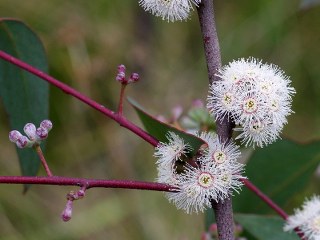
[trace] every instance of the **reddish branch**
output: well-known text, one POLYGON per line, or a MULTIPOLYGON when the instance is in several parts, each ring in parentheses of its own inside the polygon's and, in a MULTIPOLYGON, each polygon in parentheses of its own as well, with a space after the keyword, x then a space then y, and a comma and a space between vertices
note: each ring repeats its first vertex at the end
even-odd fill
POLYGON ((72 88, 43 72, 20 60, 0 50, 0 58, 1 58, 29 72, 35 75, 53 85, 61 90, 66 93, 78 99, 83 102, 117 122, 122 126, 128 129, 152 145, 157 147, 158 140, 153 137, 143 130, 129 121, 124 117, 112 111, 101 104, 98 103, 72 88))
POLYGON ((288 217, 287 213, 282 209, 267 196, 252 183, 247 179, 242 179, 242 181, 247 188, 253 192, 262 200, 278 213, 285 221, 288 217))
POLYGON ((149 190, 160 191, 173 192, 177 190, 177 189, 169 185, 165 184, 150 182, 137 181, 125 180, 110 180, 96 179, 74 178, 57 176, 49 177, 42 177, 20 176, 0 176, 0 183, 15 184, 32 184, 68 186, 75 186, 86 187, 86 189, 93 188, 119 188, 132 189, 149 190))

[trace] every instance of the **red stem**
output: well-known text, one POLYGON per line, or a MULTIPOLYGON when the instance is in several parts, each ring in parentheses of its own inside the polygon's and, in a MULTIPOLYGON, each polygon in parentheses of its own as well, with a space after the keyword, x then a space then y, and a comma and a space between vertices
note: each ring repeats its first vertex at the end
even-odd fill
POLYGON ((51 172, 49 167, 44 156, 40 146, 38 145, 37 145, 34 147, 39 157, 44 168, 46 172, 49 177, 51 177, 54 175, 51 172))
POLYGON ((96 179, 74 178, 57 176, 49 177, 43 177, 33 176, 35 177, 27 176, 0 176, 0 183, 15 184, 25 184, 48 185, 71 186, 77 186, 86 187, 86 189, 93 188, 119 188, 132 189, 149 190, 160 191, 173 192, 178 191, 174 187, 166 184, 152 182, 148 182, 127 180, 110 180, 96 179))
POLYGON ((242 181, 247 188, 253 192, 262 200, 278 213, 285 221, 288 217, 288 214, 275 203, 266 195, 260 190, 252 183, 247 179, 242 179, 242 181))
POLYGON ((0 50, 0 58, 1 58, 35 75, 51 84, 60 89, 64 92, 76 98, 117 122, 122 126, 128 129, 149 143, 154 146, 158 146, 158 140, 144 131, 140 128, 129 121, 124 117, 112 111, 101 104, 98 103, 84 95, 67 85, 63 83, 43 72, 20 60, 0 50))
POLYGON ((123 102, 125 89, 127 85, 128 84, 123 84, 122 82, 121 87, 120 96, 119 100, 118 111, 119 116, 122 116, 123 114, 123 102))

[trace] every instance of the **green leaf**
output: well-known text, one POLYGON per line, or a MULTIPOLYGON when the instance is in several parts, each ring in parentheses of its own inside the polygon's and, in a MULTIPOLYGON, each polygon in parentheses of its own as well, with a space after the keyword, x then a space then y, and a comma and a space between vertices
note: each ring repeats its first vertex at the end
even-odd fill
POLYGON ((197 152, 199 149, 201 145, 205 144, 205 142, 201 139, 191 134, 189 134, 172 126, 169 125, 158 120, 144 111, 142 107, 132 99, 128 98, 129 103, 133 106, 137 113, 147 132, 162 142, 167 142, 166 134, 170 131, 175 133, 185 140, 185 142, 189 143, 193 150, 192 149, 191 155, 194 156, 197 152))
POLYGON ((258 240, 299 240, 300 238, 294 233, 284 232, 283 229, 284 224, 284 220, 279 217, 271 216, 265 216, 249 214, 235 214, 235 220, 240 223, 243 228, 258 240))
MULTIPOLYGON (((300 144, 284 139, 264 148, 255 150, 248 163, 246 169, 246 174, 250 181, 253 183, 275 202, 282 207, 284 207, 289 204, 295 194, 299 195, 306 187, 320 162, 320 141, 307 144, 300 144)), ((234 207, 237 212, 256 213, 269 213, 273 211, 253 193, 244 187, 243 186, 243 191, 234 197, 234 207)))
MULTIPOLYGON (((31 74, 5 61, 0 59, 0 95, 9 119, 11 128, 21 132, 25 124, 29 122, 33 123, 37 126, 43 120, 48 118, 49 87, 46 82, 31 74)), ((39 69, 44 72, 48 71, 47 61, 44 48, 39 38, 23 22, 12 19, 0 19, 0 50, 5 52, 39 69)), ((22 174, 33 176, 37 174, 40 164, 38 157, 33 149, 17 149, 21 168, 22 174)))

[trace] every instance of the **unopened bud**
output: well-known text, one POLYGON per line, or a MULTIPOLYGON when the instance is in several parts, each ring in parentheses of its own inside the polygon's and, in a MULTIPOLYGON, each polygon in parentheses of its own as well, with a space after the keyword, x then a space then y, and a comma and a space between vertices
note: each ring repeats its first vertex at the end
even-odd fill
POLYGON ((120 65, 119 65, 117 69, 118 69, 118 73, 125 73, 126 67, 122 64, 120 65))
POLYGON ((139 77, 140 78, 138 73, 132 73, 129 79, 128 83, 130 83, 139 81, 139 77))
POLYGON ((44 120, 40 123, 40 127, 45 128, 48 132, 52 129, 53 125, 51 121, 49 120, 44 120))
POLYGON ((47 138, 48 136, 48 131, 47 129, 43 127, 38 127, 40 128, 37 128, 36 132, 36 136, 37 140, 43 140, 47 138))
POLYGON ((123 84, 127 84, 127 81, 125 77, 125 73, 123 72, 119 72, 116 77, 116 80, 123 84))
POLYGON ((19 131, 15 130, 11 131, 9 133, 9 140, 12 142, 16 143, 17 141, 22 135, 19 131))
POLYGON ((34 124, 32 123, 27 123, 24 127, 24 131, 29 138, 31 140, 35 140, 36 138, 36 128, 34 124))
POLYGON ((22 135, 16 142, 17 147, 19 148, 23 148, 28 147, 32 145, 31 141, 25 136, 22 135))
POLYGON ((61 217, 64 222, 66 222, 70 220, 72 216, 73 201, 72 200, 68 200, 66 205, 61 215, 61 217))

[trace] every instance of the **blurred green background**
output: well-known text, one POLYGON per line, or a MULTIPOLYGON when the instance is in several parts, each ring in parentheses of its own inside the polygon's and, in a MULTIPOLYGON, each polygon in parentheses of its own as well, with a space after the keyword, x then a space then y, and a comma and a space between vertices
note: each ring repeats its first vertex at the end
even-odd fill
MULTIPOLYGON (((202 43, 196 11, 192 13, 189 21, 170 24, 143 11, 135 0, 110 1, 106 0, 84 1, 40 0, 0 0, 0 16, 21 19, 41 37, 47 51, 50 68, 50 74, 112 109, 116 109, 120 87, 115 80, 117 64, 125 64, 128 72, 139 72, 142 80, 137 84, 128 87, 127 95, 135 99, 153 114, 169 115, 172 108, 177 105, 188 108, 196 97, 205 101, 208 87, 207 75, 202 43)), ((27 194, 22 196, 22 186, 0 185, 0 239, 150 239, 156 240, 171 239, 184 240, 199 239, 204 227, 202 214, 187 215, 167 202, 162 193, 143 191, 103 189, 91 189, 83 200, 75 202, 73 219, 67 223, 60 221, 60 214, 66 204, 65 195, 75 187, 33 186, 27 194)), ((253 56, 278 65, 290 76, 297 93, 294 99, 293 108, 296 113, 289 118, 289 123, 283 132, 286 137, 302 142, 310 142, 320 137, 320 6, 302 6, 300 1, 294 0, 245 0, 240 1, 215 1, 217 24, 223 63, 242 57, 253 56)), ((152 147, 131 133, 87 106, 51 86, 50 93, 50 119, 55 123, 48 140, 46 157, 54 174, 64 176, 153 181, 156 175, 152 147)), ((9 128, 5 113, 0 103, 0 175, 19 175, 20 171, 14 145, 7 140, 9 128)), ((125 111, 127 117, 140 124, 133 110, 126 104, 125 111)), ((39 175, 45 174, 42 168, 39 175)))

